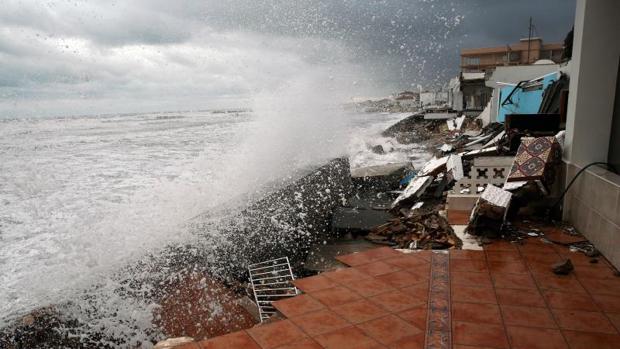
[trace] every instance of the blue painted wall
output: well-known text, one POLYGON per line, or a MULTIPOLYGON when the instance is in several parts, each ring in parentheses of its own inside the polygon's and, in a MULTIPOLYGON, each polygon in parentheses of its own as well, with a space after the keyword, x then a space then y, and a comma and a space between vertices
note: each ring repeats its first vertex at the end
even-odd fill
POLYGON ((506 116, 508 114, 533 114, 537 113, 541 104, 544 90, 558 78, 558 73, 552 73, 543 77, 542 89, 531 91, 525 91, 520 88, 514 92, 511 98, 513 104, 501 105, 514 88, 514 86, 507 86, 500 89, 499 106, 497 121, 502 123, 505 122, 506 116))

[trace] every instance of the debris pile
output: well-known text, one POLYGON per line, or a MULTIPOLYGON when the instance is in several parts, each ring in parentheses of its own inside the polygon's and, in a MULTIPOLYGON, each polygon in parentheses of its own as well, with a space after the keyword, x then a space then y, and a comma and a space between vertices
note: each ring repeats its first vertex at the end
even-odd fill
POLYGON ((410 216, 393 219, 388 222, 377 227, 368 234, 367 239, 376 243, 399 246, 399 248, 420 249, 445 249, 449 248, 460 247, 460 240, 454 233, 453 229, 445 218, 434 212, 427 212, 423 213, 415 213, 410 216))

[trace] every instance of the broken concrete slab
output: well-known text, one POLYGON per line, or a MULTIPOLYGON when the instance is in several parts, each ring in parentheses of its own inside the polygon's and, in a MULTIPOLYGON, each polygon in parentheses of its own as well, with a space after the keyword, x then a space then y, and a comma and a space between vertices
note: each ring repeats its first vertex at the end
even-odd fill
POLYGON ((311 248, 304 264, 304 268, 311 271, 322 272, 344 267, 346 266, 336 259, 337 256, 360 252, 375 248, 378 246, 364 239, 360 238, 358 239, 340 239, 314 245, 311 248))
POLYGON ((507 215, 512 195, 511 193, 507 191, 490 184, 486 188, 477 202, 472 213, 470 222, 467 230, 470 234, 482 236, 496 237, 499 236, 507 215))
POLYGON ((418 176, 427 176, 432 175, 434 176, 443 171, 446 167, 449 156, 443 156, 445 157, 437 158, 435 157, 428 161, 424 166, 418 173, 418 176))
POLYGON ((425 114, 424 115, 424 119, 427 120, 445 120, 452 119, 456 118, 458 114, 456 113, 427 113, 425 114))
POLYGON ((449 131, 459 131, 461 128, 465 119, 465 118, 464 114, 463 116, 452 119, 446 120, 446 121, 448 128, 449 131))
POLYGON ((462 159, 460 155, 454 154, 455 155, 450 155, 446 164, 448 173, 451 175, 453 179, 457 181, 461 180, 464 176, 464 172, 463 168, 462 159))
POLYGON ((399 181, 406 176, 414 171, 414 169, 411 163, 406 162, 402 163, 395 163, 383 165, 373 166, 351 169, 351 180, 356 187, 370 188, 381 191, 390 190, 398 188, 399 181))
POLYGON ((334 210, 332 221, 332 231, 342 234, 350 233, 357 234, 364 234, 369 232, 375 227, 384 223, 393 217, 389 212, 380 210, 364 209, 340 207, 334 210))
POLYGON ((422 177, 417 177, 409 183, 402 194, 400 194, 392 204, 392 208, 404 203, 414 200, 420 197, 432 182, 433 182, 434 178, 433 176, 420 176, 422 177))

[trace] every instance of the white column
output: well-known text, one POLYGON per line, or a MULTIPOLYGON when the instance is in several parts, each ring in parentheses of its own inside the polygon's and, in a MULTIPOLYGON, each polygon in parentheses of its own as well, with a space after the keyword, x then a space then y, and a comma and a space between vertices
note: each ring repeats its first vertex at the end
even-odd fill
POLYGON ((567 116, 566 150, 564 156, 565 160, 580 166, 596 161, 606 161, 608 154, 613 110, 614 106, 616 82, 620 52, 620 0, 577 0, 574 37, 567 116))

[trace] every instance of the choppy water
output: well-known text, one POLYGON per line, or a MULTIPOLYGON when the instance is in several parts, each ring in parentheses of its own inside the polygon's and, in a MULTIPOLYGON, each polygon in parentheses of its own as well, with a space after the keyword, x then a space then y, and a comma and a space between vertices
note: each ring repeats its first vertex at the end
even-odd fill
MULTIPOLYGON (((391 139, 380 137, 378 133, 406 114, 358 114, 333 111, 331 115, 308 122, 297 119, 265 118, 249 112, 185 112, 62 118, 0 120, 0 325, 4 325, 19 315, 41 306, 71 300, 75 293, 95 282, 105 282, 107 275, 130 262, 169 243, 188 241, 192 238, 187 231, 179 228, 192 217, 229 202, 230 197, 253 190, 263 182, 284 175, 296 166, 317 164, 329 157, 348 154, 353 167, 408 160, 416 150, 415 146, 403 147, 391 139), (380 155, 369 152, 369 146, 382 144, 388 154, 380 155), (334 129, 327 133, 317 130, 334 129)), ((149 309, 132 309, 134 313, 149 309)))

